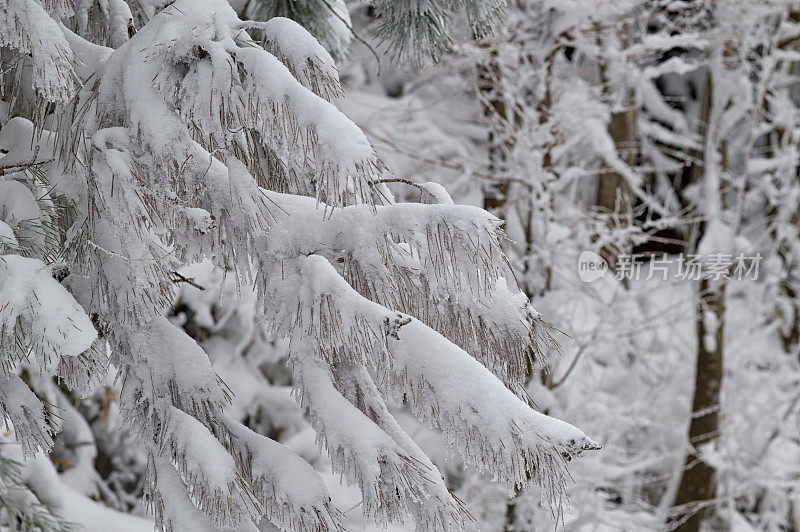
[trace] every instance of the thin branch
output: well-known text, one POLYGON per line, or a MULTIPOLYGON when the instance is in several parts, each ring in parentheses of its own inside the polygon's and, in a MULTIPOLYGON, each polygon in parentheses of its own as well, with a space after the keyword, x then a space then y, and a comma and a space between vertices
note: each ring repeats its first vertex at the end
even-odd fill
POLYGON ((566 371, 562 378, 556 382, 554 382, 550 385, 550 389, 554 390, 563 384, 568 377, 576 366, 578 361, 586 350, 586 343, 579 348, 579 349, 566 371))
POLYGON ((422 185, 414 182, 407 179, 399 178, 387 178, 385 179, 380 179, 373 182, 373 184, 386 183, 401 183, 416 187, 416 188, 423 189, 422 185))
POLYGON ((199 284, 192 278, 188 278, 176 271, 170 272, 176 277, 171 280, 177 284, 182 283, 186 283, 202 291, 206 288, 199 284))
POLYGON ((429 165, 436 166, 459 172, 464 172, 479 178, 498 183, 512 182, 521 184, 529 188, 532 188, 532 183, 524 179, 508 177, 501 178, 488 174, 472 170, 468 170, 462 166, 437 160, 417 154, 400 146, 395 142, 372 131, 362 125, 358 125, 364 132, 381 142, 387 145, 396 152, 401 153, 413 159, 429 165))

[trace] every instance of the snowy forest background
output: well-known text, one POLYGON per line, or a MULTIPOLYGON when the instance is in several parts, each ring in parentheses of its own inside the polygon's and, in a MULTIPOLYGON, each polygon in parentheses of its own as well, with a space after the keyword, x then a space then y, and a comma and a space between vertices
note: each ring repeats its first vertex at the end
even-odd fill
POLYGON ((350 530, 618 531, 677 530, 793 531, 800 529, 800 2, 783 0, 220 0, 0 0, 0 408, 5 418, 0 447, 0 529, 41 531, 350 530), (602 257, 606 273, 587 280, 586 257, 602 257))

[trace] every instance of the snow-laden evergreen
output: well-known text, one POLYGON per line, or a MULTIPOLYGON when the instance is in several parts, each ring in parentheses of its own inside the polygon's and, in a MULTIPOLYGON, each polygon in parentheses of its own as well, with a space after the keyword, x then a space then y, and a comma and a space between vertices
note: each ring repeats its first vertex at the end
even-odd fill
MULTIPOLYGON (((50 450, 63 419, 52 410, 63 393, 46 378, 57 375, 73 393, 88 393, 107 371, 107 354, 120 384, 119 413, 146 453, 143 496, 159 530, 253 530, 262 519, 293 530, 336 530, 342 525, 320 476, 300 457, 225 412, 234 395, 193 338, 167 317, 186 266, 205 261, 234 278, 241 290, 254 283, 259 318, 275 338, 289 338, 288 358, 297 400, 336 472, 361 489, 363 514, 379 522, 411 520, 421 529, 460 527, 471 517, 448 489, 436 467, 394 418, 389 406, 405 401, 417 418, 443 431, 452 449, 503 484, 520 490, 537 484, 557 515, 564 509, 567 461, 599 446, 577 428, 534 411, 521 388, 529 368, 541 362, 549 340, 548 328, 518 289, 500 243, 504 238, 500 220, 480 209, 456 205, 437 187, 422 204, 397 203, 382 180, 390 175, 361 130, 330 101, 343 93, 331 55, 297 23, 281 17, 264 22, 245 21, 223 0, 178 0, 165 6, 150 2, 43 2, 16 0, 0 5, 4 94, 9 107, 0 135, 6 153, 0 161, 0 246, 0 312, 3 382, 0 404, 24 454, 50 450), (54 402, 43 403, 19 375, 54 402), (248 30, 260 32, 266 49, 253 40, 248 30)), ((451 8, 465 8, 477 29, 498 10, 496 2, 429 6, 440 23, 451 8)), ((418 41, 421 22, 386 2, 386 20, 413 33, 390 36, 398 42, 418 41)), ((64 480, 85 487, 94 473, 77 467, 64 480)), ((433 28, 422 49, 441 47, 440 29, 433 28)), ((76 454, 79 465, 93 457, 76 454)))

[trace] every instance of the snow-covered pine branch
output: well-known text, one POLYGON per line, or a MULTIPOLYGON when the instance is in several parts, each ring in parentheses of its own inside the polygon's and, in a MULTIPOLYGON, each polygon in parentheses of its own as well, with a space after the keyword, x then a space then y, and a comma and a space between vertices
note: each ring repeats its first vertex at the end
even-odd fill
POLYGON ((119 47, 135 32, 133 17, 130 6, 123 0, 109 0, 101 2, 94 0, 74 0, 74 15, 68 19, 69 28, 93 43, 106 46, 119 47))
MULTIPOLYGON (((26 56, 30 57, 32 71, 32 85, 45 100, 52 102, 66 102, 74 95, 78 80, 74 67, 75 60, 72 51, 56 21, 62 17, 71 15, 70 2, 59 0, 40 3, 35 0, 7 0, 0 7, 0 46, 16 53, 10 57, 4 57, 2 62, 4 83, 13 80, 18 84, 22 84, 23 69, 26 65, 26 56)), ((23 93, 29 91, 28 87, 18 86, 16 90, 23 93)))
POLYGON ((265 191, 266 197, 281 209, 274 209, 275 223, 259 248, 261 285, 268 293, 266 300, 280 302, 284 307, 267 308, 274 314, 269 321, 285 334, 289 326, 281 324, 281 316, 289 317, 292 297, 280 292, 282 285, 269 279, 290 277, 299 267, 294 258, 313 253, 324 256, 337 267, 339 274, 362 295, 387 307, 413 315, 455 342, 473 355, 510 385, 519 384, 525 377, 529 367, 543 361, 543 351, 548 345, 547 326, 517 288, 499 243, 504 237, 499 219, 484 210, 469 206, 431 205, 407 203, 378 206, 353 205, 331 211, 324 204, 317 208, 312 198, 265 191))
POLYGON ((423 62, 430 57, 435 59, 452 45, 451 30, 453 17, 461 11, 465 14, 473 34, 479 38, 489 34, 493 23, 497 21, 507 0, 438 0, 422 3, 413 3, 395 2, 391 0, 373 0, 371 4, 380 20, 375 34, 387 48, 388 52, 399 58, 417 63, 423 62))
MULTIPOLYGON (((298 23, 317 41, 321 44, 339 61, 349 56, 348 48, 353 37, 352 24, 346 0, 256 0, 246 3, 242 9, 241 17, 261 21, 268 21, 283 18, 288 18, 298 23)), ((260 42, 267 44, 269 40, 268 32, 257 29, 253 34, 260 42)))
POLYGON ((313 346, 297 340, 295 347, 301 354, 290 359, 296 383, 300 405, 308 415, 317 434, 319 443, 325 447, 336 471, 358 486, 363 495, 364 514, 379 522, 400 522, 412 515, 419 529, 428 530, 446 529, 452 525, 463 525, 465 510, 460 503, 447 489, 438 471, 424 454, 402 430, 386 408, 380 395, 362 366, 344 362, 332 368, 323 360, 303 351, 307 348, 313 354, 313 346))
MULTIPOLYGON (((17 453, 5 451, 14 456, 0 455, 0 506, 10 522, 20 525, 18 530, 37 530, 43 532, 71 532, 77 529, 76 524, 61 518, 46 505, 41 502, 42 496, 41 492, 48 489, 39 483, 40 493, 37 493, 26 485, 30 478, 36 476, 37 470, 45 469, 42 464, 25 463, 24 457, 17 453)), ((2 443, 6 444, 10 442, 5 436, 2 443)))
POLYGON ((76 383, 80 381, 78 374, 82 364, 69 360, 81 357, 92 359, 98 356, 95 345, 97 334, 90 320, 66 289, 53 278, 51 270, 38 259, 12 255, 0 255, 0 364, 0 410, 5 421, 13 426, 25 455, 32 455, 39 449, 49 450, 53 443, 54 420, 49 406, 44 404, 14 372, 19 364, 27 362, 36 364, 44 375, 59 375, 76 383))
POLYGON ((553 505, 560 510, 566 478, 565 461, 597 448, 597 444, 574 427, 536 412, 519 399, 486 368, 444 337, 410 316, 390 310, 359 295, 323 256, 311 255, 301 260, 300 272, 301 294, 289 362, 315 352, 318 359, 327 359, 329 363, 362 364, 367 367, 385 392, 398 399, 404 398, 422 420, 443 430, 449 442, 470 462, 510 485, 525 488, 537 482, 553 505), (478 397, 473 390, 482 390, 478 397))
POLYGON ((316 94, 328 100, 343 96, 344 92, 339 79, 339 74, 333 59, 329 53, 312 37, 304 27, 289 18, 275 17, 265 22, 249 21, 242 25, 246 28, 256 28, 262 32, 262 37, 266 50, 281 61, 301 84, 316 94))
MULTIPOLYGON (((424 2, 398 2, 391 0, 370 0, 363 6, 371 9, 376 20, 373 32, 387 54, 411 63, 420 64, 436 59, 452 45, 452 34, 462 16, 466 19, 466 24, 475 36, 482 37, 488 34, 503 12, 507 0, 435 0, 424 2)), ((364 40, 353 31, 345 0, 255 0, 247 3, 243 14, 250 18, 265 20, 275 17, 286 17, 297 21, 339 59, 347 55, 347 44, 353 39, 364 40)))
MULTIPOLYGON (((302 86, 276 57, 257 46, 243 29, 248 25, 238 19, 231 9, 210 18, 215 3, 204 0, 186 10, 181 2, 171 4, 114 53, 84 87, 61 131, 65 150, 78 150, 76 145, 105 127, 124 126, 140 141, 152 167, 144 167, 145 178, 170 180, 162 184, 174 191, 175 181, 183 181, 190 197, 180 199, 201 201, 192 194, 203 193, 209 184, 198 182, 211 162, 197 153, 195 143, 211 154, 221 149, 243 161, 254 175, 267 174, 267 168, 262 165, 261 150, 270 149, 279 155, 272 160, 298 181, 294 186, 332 204, 354 201, 369 201, 372 193, 369 183, 384 168, 361 131, 332 105, 302 86)), ((322 59, 316 69, 325 72, 330 84, 336 81, 322 59)), ((296 33, 299 28, 283 24, 280 29, 296 33)), ((319 45, 314 55, 323 58, 328 55, 319 45)))

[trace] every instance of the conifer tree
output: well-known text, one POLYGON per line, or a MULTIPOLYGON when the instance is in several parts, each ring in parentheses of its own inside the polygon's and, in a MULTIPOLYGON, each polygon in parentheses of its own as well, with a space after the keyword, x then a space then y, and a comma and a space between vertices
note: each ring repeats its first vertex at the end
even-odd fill
MULTIPOLYGON (((531 409, 521 389, 528 368, 542 359, 547 327, 516 286, 499 242, 504 238, 500 220, 481 209, 456 205, 443 193, 434 204, 397 203, 382 182, 388 172, 360 130, 329 101, 343 93, 332 57, 302 26, 286 18, 244 22, 223 0, 179 0, 170 3, 109 1, 5 0, 0 5, 4 116, 0 139, 5 154, 0 162, 0 408, 25 456, 50 449, 61 422, 55 402, 41 400, 19 375, 22 368, 41 382, 54 375, 73 393, 85 393, 113 367, 121 384, 120 413, 147 451, 144 499, 160 530, 254 530, 262 518, 286 530, 336 530, 340 519, 318 474, 296 454, 223 412, 231 393, 196 342, 166 317, 175 295, 177 269, 205 259, 240 282, 256 285, 261 319, 275 338, 289 338, 289 362, 297 399, 337 472, 362 490, 364 514, 380 523, 411 518, 421 530, 463 526, 470 514, 448 490, 435 466, 393 417, 387 405, 405 400, 417 417, 444 432, 452 448, 479 469, 515 489, 538 485, 557 513, 563 503, 567 461, 598 445, 576 428, 531 409), (258 30, 266 49, 258 45, 246 30, 258 30)), ((436 23, 419 33, 421 21, 389 2, 381 4, 393 28, 388 37, 431 51, 442 42, 436 23)), ((464 7, 478 25, 497 9, 495 2, 431 3, 431 20, 441 22, 449 9, 464 7)))

